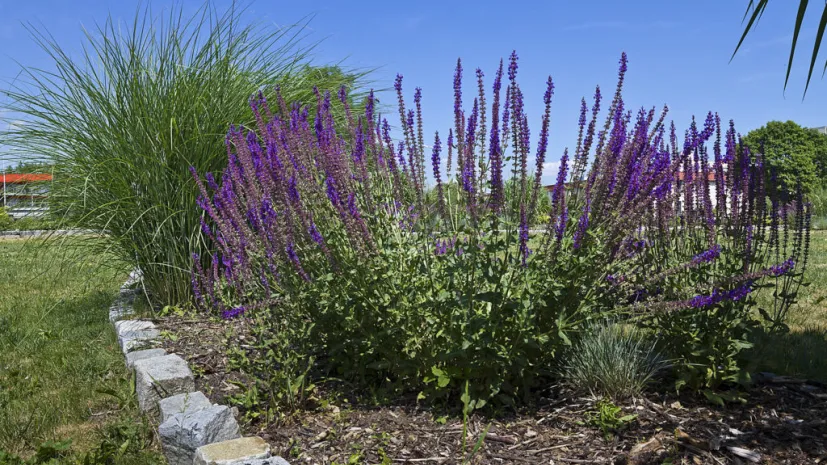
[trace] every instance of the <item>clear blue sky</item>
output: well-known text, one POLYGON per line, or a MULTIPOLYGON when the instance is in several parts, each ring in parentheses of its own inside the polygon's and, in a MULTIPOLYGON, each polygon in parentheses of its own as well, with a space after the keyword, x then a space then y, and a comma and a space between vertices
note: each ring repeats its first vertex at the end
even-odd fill
MULTIPOLYGON (((552 74, 557 87, 553 104, 550 161, 559 159, 564 147, 574 145, 580 97, 590 98, 597 83, 610 95, 615 83, 618 58, 623 50, 630 56, 625 96, 628 108, 669 104, 671 117, 682 131, 693 114, 702 118, 708 110, 718 111, 724 120, 733 119, 742 134, 771 120, 793 120, 804 126, 827 126, 827 82, 816 76, 803 103, 802 92, 809 49, 802 49, 785 96, 783 86, 796 2, 772 2, 754 34, 730 64, 729 59, 739 37, 746 0, 658 1, 506 1, 477 0, 472 2, 424 1, 412 2, 365 1, 349 2, 252 0, 248 18, 283 25, 293 24, 310 14, 316 15, 310 25, 312 41, 324 39, 315 54, 316 63, 343 63, 355 67, 380 69, 373 75, 377 88, 390 88, 396 72, 403 74, 409 98, 415 86, 423 87, 427 133, 439 129, 444 138, 452 122, 452 74, 457 57, 462 57, 466 71, 467 95, 471 94, 473 69, 481 67, 491 79, 499 59, 516 49, 521 57, 519 77, 532 118, 533 134, 538 134, 545 78, 552 74)), ((48 60, 29 38, 21 23, 29 22, 49 30, 68 50, 79 50, 83 40, 82 29, 103 21, 108 12, 128 22, 139 3, 132 1, 0 1, 0 75, 4 85, 18 73, 18 63, 49 68, 48 60)), ((813 12, 800 40, 808 47, 814 35, 817 13, 813 12)), ((166 1, 154 0, 153 9, 171 4, 166 1)), ((186 9, 196 9, 201 2, 187 2, 186 9)), ((551 165, 545 179, 552 180, 551 165)))

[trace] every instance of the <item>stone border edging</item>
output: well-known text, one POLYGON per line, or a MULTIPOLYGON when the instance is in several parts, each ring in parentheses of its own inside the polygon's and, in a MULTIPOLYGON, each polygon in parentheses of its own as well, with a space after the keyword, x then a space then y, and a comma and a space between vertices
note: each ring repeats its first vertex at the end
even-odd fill
POLYGON ((109 309, 109 319, 114 328, 128 368, 135 380, 135 392, 141 411, 159 424, 158 431, 164 455, 170 465, 290 465, 285 459, 272 455, 268 444, 259 437, 242 437, 232 409, 224 405, 212 404, 204 394, 195 390, 194 377, 186 361, 177 354, 169 354, 160 347, 160 332, 150 320, 129 319, 134 315, 133 302, 139 289, 132 289, 141 283, 141 273, 135 269, 121 288, 119 296, 109 309))

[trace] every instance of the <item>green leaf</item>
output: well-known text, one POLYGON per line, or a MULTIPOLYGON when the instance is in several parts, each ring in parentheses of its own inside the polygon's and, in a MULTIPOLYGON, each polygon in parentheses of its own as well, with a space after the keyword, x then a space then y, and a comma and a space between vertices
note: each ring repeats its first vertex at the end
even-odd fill
POLYGON ((796 46, 801 27, 808 3, 808 0, 799 0, 800 2, 795 24, 788 64, 785 80, 784 89, 786 89, 792 67, 796 46))
POLYGON ((757 7, 754 3, 754 0, 750 0, 745 13, 744 18, 745 20, 747 16, 752 10, 752 14, 746 27, 730 59, 731 62, 737 52, 757 19, 759 19, 768 3, 768 0, 759 0, 757 7))
POLYGON ((708 401, 712 403, 721 407, 725 406, 724 398, 710 390, 706 389, 701 391, 708 401))
MULTIPOLYGON (((812 55, 806 83, 804 93, 805 96, 812 76, 814 67, 827 24, 827 2, 825 4, 819 24, 812 55)), ((827 70, 827 62, 825 62, 825 70, 827 70)))

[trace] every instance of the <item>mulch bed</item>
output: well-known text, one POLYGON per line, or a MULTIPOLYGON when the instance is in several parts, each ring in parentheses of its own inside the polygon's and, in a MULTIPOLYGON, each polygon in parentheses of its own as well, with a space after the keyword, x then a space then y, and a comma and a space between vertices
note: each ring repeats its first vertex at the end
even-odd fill
MULTIPOLYGON (((746 393, 748 403, 716 407, 700 397, 655 394, 621 405, 624 414, 637 414, 636 420, 609 439, 597 428, 583 424, 586 413, 594 408, 594 401, 561 390, 535 409, 492 419, 474 415, 467 424, 466 452, 470 452, 487 427, 487 433, 479 451, 470 463, 491 464, 808 464, 827 463, 827 386, 820 383, 777 376, 764 376, 761 381, 746 393)), ((351 404, 343 399, 335 404, 295 413, 269 426, 255 421, 242 426, 246 435, 258 435, 269 442, 274 452, 286 458, 293 464, 396 464, 462 464, 462 420, 455 416, 441 417, 442 413, 420 408, 412 401, 389 407, 374 407, 351 404)), ((237 384, 247 382, 242 375, 227 369, 228 325, 232 326, 233 343, 244 345, 249 336, 249 328, 243 319, 228 322, 177 318, 160 319, 159 326, 174 336, 165 340, 165 348, 186 358, 194 369, 197 387, 214 402, 224 403, 227 396, 241 392, 237 384)))

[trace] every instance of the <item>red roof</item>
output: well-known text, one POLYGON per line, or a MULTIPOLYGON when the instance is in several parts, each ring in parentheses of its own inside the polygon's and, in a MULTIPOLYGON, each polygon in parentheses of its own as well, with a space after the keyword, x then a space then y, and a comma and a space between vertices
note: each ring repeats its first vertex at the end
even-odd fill
MULTIPOLYGON (((715 181, 715 173, 711 171, 707 173, 707 181, 715 181)), ((681 182, 685 179, 685 172, 681 171, 678 173, 678 177, 681 182)), ((694 178, 695 179, 701 178, 704 174, 701 172, 696 172, 694 178)))
POLYGON ((31 174, 0 174, 0 183, 13 184, 24 184, 33 182, 48 181, 52 181, 52 175, 47 173, 37 174, 33 173, 31 174))

